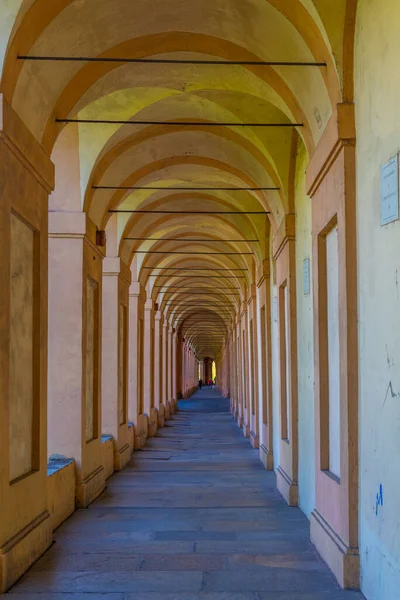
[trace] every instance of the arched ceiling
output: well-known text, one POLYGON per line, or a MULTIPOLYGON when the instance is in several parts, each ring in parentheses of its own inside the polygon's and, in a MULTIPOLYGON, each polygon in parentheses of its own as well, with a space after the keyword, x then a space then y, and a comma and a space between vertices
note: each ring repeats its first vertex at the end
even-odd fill
MULTIPOLYGON (((180 329, 199 357, 218 355, 239 310, 247 300, 257 269, 267 255, 270 234, 294 208, 291 193, 292 162, 299 140, 311 155, 332 113, 332 107, 342 99, 343 59, 348 0, 213 0, 113 0, 0 0, 0 51, 3 64, 1 91, 50 156, 57 140, 74 127, 78 138, 80 204, 98 228, 116 231, 106 251, 118 253, 132 267, 139 280, 173 326, 180 329), (166 61, 207 61, 203 64, 20 60, 18 56, 160 59, 166 61), (327 66, 219 65, 209 61, 277 61, 323 63, 327 66), (55 119, 104 120, 121 122, 62 124, 55 119), (247 123, 276 123, 285 127, 242 126, 247 123), (100 187, 149 187, 162 189, 96 189, 100 187), (146 121, 154 124, 136 125, 128 121, 146 121), (276 188, 256 191, 237 188, 276 188)), ((68 158, 58 152, 52 155, 58 170, 68 158)))

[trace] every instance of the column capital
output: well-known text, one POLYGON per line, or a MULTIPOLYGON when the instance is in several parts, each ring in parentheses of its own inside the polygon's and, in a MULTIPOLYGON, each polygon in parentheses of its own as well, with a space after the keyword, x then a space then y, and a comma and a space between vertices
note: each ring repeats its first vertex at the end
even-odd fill
POLYGON ((144 310, 147 312, 154 312, 154 304, 152 299, 147 299, 144 306, 144 310))
POLYGON ((146 293, 144 288, 139 281, 132 281, 130 285, 129 292, 129 296, 135 298, 140 298, 144 303, 146 300, 146 293))
POLYGON ((247 301, 248 306, 249 305, 254 301, 256 300, 256 286, 254 283, 250 285, 249 294, 247 301))
POLYGON ((256 278, 257 284, 257 286, 259 289, 264 282, 265 281, 270 278, 270 259, 268 258, 264 260, 263 261, 260 266, 257 270, 256 278))
POLYGON ((49 194, 55 189, 55 167, 53 163, 47 155, 44 149, 21 120, 17 113, 6 100, 4 94, 0 93, 0 139, 8 148, 18 160, 45 190, 49 194))
POLYGON ((273 256, 275 260, 277 259, 283 250, 289 242, 295 240, 295 213, 286 214, 281 224, 275 234, 273 241, 273 256))
POLYGON ((121 259, 118 257, 105 257, 103 261, 103 276, 114 276, 119 277, 121 270, 121 259))
POLYGON ((341 103, 336 105, 333 113, 323 133, 311 158, 307 169, 306 178, 307 194, 311 197, 313 197, 328 173, 335 162, 340 152, 344 146, 354 146, 356 142, 355 111, 355 107, 354 103, 341 103))
POLYGON ((48 217, 48 226, 49 238, 59 238, 82 239, 86 234, 86 213, 82 212, 50 211, 48 217))

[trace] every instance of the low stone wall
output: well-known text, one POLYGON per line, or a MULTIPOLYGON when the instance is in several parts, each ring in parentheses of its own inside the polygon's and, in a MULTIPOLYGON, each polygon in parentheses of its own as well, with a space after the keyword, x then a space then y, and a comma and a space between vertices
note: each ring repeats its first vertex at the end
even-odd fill
POLYGON ((102 435, 102 462, 105 472, 105 478, 108 479, 114 472, 114 441, 112 436, 108 435, 102 435))
POLYGON ((59 527, 66 519, 74 513, 75 509, 75 491, 76 485, 75 464, 74 460, 70 459, 61 458, 52 460, 48 463, 48 473, 47 482, 49 509, 51 516, 51 522, 53 531, 59 527))
POLYGON ((130 446, 132 454, 133 453, 135 445, 135 435, 134 424, 131 422, 129 422, 128 425, 128 439, 130 446))
MULTIPOLYGON (((54 531, 76 511, 76 483, 75 460, 59 456, 50 459, 47 472, 48 501, 51 520, 52 531, 54 531)), ((112 435, 103 435, 101 440, 102 458, 102 464, 104 468, 106 480, 114 473, 114 441, 112 435)), ((148 428, 147 419, 141 414, 139 426, 142 433, 142 439, 138 440, 141 448, 144 445, 148 434, 148 428)), ((129 423, 128 427, 129 443, 133 452, 135 444, 135 427, 133 423, 129 423)), ((154 409, 153 420, 157 423, 159 412, 154 409)), ((163 421, 164 419, 164 406, 161 411, 163 421)))

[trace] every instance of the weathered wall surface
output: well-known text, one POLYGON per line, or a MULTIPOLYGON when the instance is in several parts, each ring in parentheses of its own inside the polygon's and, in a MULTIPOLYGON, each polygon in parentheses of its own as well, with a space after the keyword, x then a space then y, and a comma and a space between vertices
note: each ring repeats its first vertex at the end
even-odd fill
POLYGON ((315 506, 315 447, 314 414, 313 363, 313 312, 311 271, 312 267, 311 200, 306 194, 305 174, 308 161, 308 157, 304 146, 299 144, 296 166, 295 193, 296 227, 296 258, 298 350, 298 424, 299 446, 299 505, 303 512, 309 517, 315 506), (304 262, 306 258, 310 260, 309 279, 310 283, 309 294, 304 288, 304 262))
POLYGON ((35 279, 35 233, 32 227, 25 223, 18 215, 11 213, 10 220, 10 277, 11 285, 10 308, 11 313, 10 318, 11 333, 10 338, 10 459, 10 482, 31 472, 37 465, 32 464, 34 440, 35 396, 33 369, 33 350, 34 328, 38 315, 35 310, 34 287, 37 283, 35 279))
POLYGON ((381 228, 380 203, 380 167, 400 150, 400 129, 399 114, 400 80, 398 75, 400 5, 397 0, 359 0, 356 30, 355 63, 355 87, 357 142, 357 204, 359 311, 360 491, 360 542, 362 589, 368 600, 396 600, 399 596, 400 577, 399 464, 400 378, 398 361, 400 354, 400 262, 400 220, 381 228))

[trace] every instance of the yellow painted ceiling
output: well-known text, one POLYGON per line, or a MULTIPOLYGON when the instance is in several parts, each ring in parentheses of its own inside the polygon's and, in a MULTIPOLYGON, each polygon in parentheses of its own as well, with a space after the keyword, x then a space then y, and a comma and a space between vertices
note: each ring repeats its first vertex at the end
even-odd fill
POLYGON ((56 123, 55 118, 162 121, 174 125, 80 124, 77 129, 79 168, 79 184, 72 187, 70 210, 84 209, 95 224, 109 232, 107 252, 132 265, 140 282, 174 327, 179 328, 200 357, 218 355, 239 311, 245 306, 259 267, 268 256, 269 238, 291 209, 290 190, 291 158, 299 143, 311 155, 332 113, 332 108, 342 97, 345 34, 348 0, 189 0, 0 0, 0 59, 3 65, 1 92, 50 155, 60 173, 70 158, 52 148, 61 146, 70 126, 56 123), (241 61, 289 61, 326 62, 326 67, 140 64, 28 61, 17 60, 17 54, 76 57, 115 57, 241 61), (118 214, 109 210, 230 211, 267 211, 269 215, 118 214), (182 191, 179 187, 277 187, 279 191, 182 191), (138 191, 94 190, 96 186, 152 186, 176 189, 138 191), (272 128, 240 127, 246 122, 302 123, 303 127, 272 128), (206 339, 193 325, 193 319, 216 328, 206 339), (230 127, 209 127, 211 122, 232 122, 230 127), (187 126, 184 122, 197 122, 202 126, 187 126), (175 266, 188 271, 172 271, 175 266), (151 238, 155 241, 128 238, 151 238))

